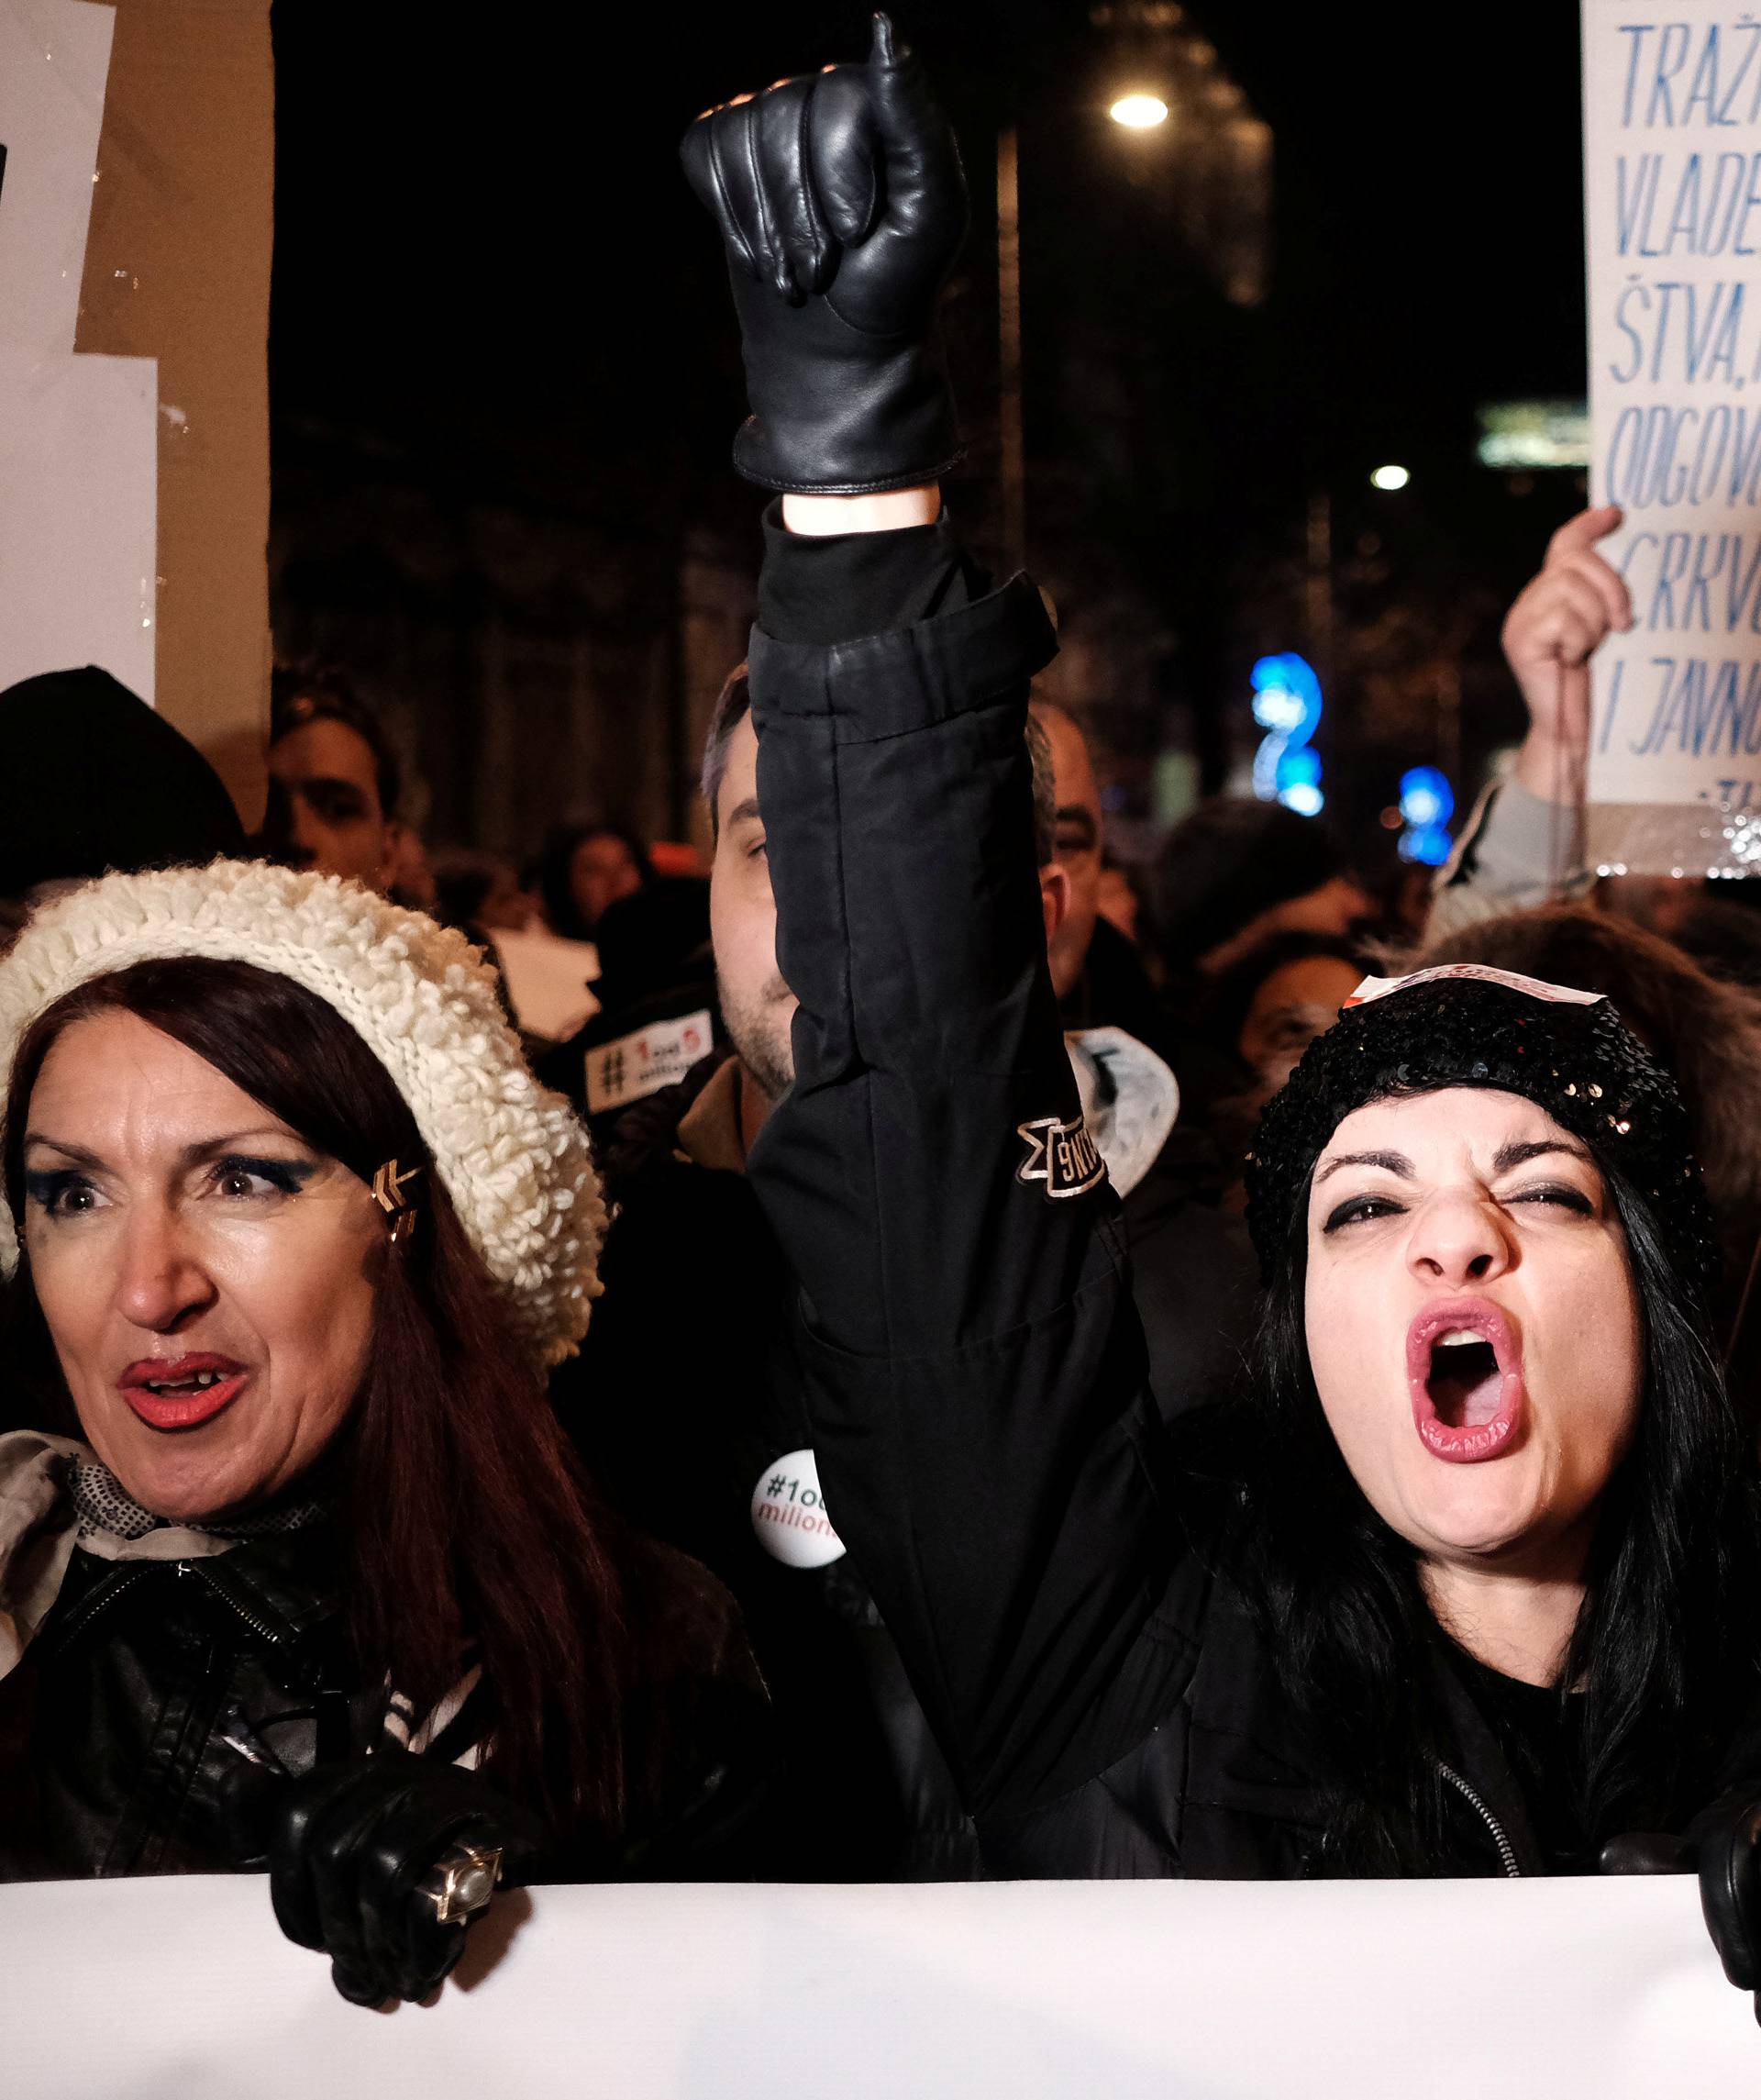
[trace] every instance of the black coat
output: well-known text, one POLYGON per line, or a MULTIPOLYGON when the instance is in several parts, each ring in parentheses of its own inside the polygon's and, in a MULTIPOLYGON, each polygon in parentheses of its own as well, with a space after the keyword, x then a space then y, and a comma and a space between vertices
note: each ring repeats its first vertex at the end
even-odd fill
MULTIPOLYGON (((386 1743, 383 1693, 360 1687, 349 1666, 338 1605, 336 1541, 322 1525, 243 1542, 210 1559, 108 1561, 76 1549, 57 1601, 17 1668, 0 1685, 0 1878, 13 1880, 223 1871, 260 1863, 234 1817, 228 1783, 246 1763, 240 1739, 299 1775, 317 1761, 364 1754, 386 1743)), ((742 1809, 755 1809, 769 1774, 770 1730, 762 1693, 730 1601, 702 1570, 644 1540, 621 1541, 627 1608, 649 1657, 666 1657, 629 1690, 626 1757, 638 1772, 658 1745, 652 1790, 639 1788, 619 1843, 611 1852, 563 1847, 543 1867, 547 1878, 640 1878, 674 1872, 700 1879, 746 1869, 742 1809)), ((477 1693, 424 1753, 448 1762, 475 1741, 492 1716, 477 1693)))
MULTIPOLYGON (((779 966, 802 1005, 794 1028, 795 1083, 754 1144, 748 1168, 799 1285, 798 1354, 828 1511, 869 1583, 976 1821, 988 1869, 1002 1874, 1287 1876, 1330 1870, 1326 1799, 1353 1776, 1328 1771, 1243 1594, 1238 1484, 1186 1459, 1151 1394, 1117 1206, 1086 1142, 1045 963, 1024 729, 1028 681, 1055 646, 1036 592, 1023 576, 991 594, 940 589, 936 617, 845 628, 861 640, 785 639, 791 591, 765 588, 749 659, 768 856, 779 908, 779 966)), ((1446 1818, 1434 1871, 1496 1873, 1549 1865, 1490 1719, 1439 1639, 1413 1668, 1434 1673, 1446 1750, 1434 1777, 1446 1818)), ((884 535, 905 604, 907 567, 968 579, 943 525, 884 535)), ((1720 1777, 1761 1772, 1761 1739, 1739 1734, 1720 1777)), ((768 523, 767 583, 798 556, 774 519, 768 523)))
POLYGON ((784 1456, 810 1443, 791 1319, 792 1292, 778 1246, 743 1172, 699 1165, 678 1150, 678 1125, 724 1061, 724 1051, 624 1113, 601 1163, 616 1212, 601 1262, 604 1284, 581 1356, 552 1375, 558 1415, 603 1492, 629 1520, 709 1567, 736 1597, 774 1707, 779 1769, 769 1843, 755 1868, 767 1878, 814 1881, 970 1878, 978 1870, 975 1837, 867 1589, 847 1556, 818 1568, 787 1566, 761 1548, 751 1513, 756 1484, 784 1456))

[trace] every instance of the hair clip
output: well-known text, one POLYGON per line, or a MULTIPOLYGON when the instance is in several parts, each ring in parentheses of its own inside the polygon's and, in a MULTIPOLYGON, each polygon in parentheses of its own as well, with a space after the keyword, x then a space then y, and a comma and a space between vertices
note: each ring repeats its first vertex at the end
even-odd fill
POLYGON ((391 1222, 390 1238, 393 1245, 398 1245, 414 1230, 416 1216, 413 1198, 403 1194, 403 1184, 420 1176, 420 1166, 399 1172, 397 1160, 393 1159, 378 1168, 372 1181, 371 1194, 391 1222))

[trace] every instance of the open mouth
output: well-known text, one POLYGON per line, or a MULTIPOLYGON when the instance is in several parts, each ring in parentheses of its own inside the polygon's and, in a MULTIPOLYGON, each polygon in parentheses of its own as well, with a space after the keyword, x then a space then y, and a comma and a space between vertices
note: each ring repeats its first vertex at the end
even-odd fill
POLYGON ((1474 1329, 1451 1329, 1433 1339, 1427 1389, 1437 1419, 1450 1428, 1479 1428, 1493 1419, 1498 1411, 1502 1379, 1492 1345, 1474 1329))
POLYGON ((1476 1462, 1497 1456, 1515 1434, 1526 1403, 1520 1349, 1505 1317, 1488 1301, 1464 1301, 1428 1308, 1412 1322, 1407 1338, 1409 1384, 1416 1431, 1431 1454, 1451 1462, 1476 1462))
POLYGON ((118 1387, 134 1414, 150 1428, 161 1430, 190 1429, 215 1418, 237 1399, 248 1383, 249 1371, 230 1359, 204 1353, 167 1361, 149 1360, 132 1364, 118 1382, 118 1387))

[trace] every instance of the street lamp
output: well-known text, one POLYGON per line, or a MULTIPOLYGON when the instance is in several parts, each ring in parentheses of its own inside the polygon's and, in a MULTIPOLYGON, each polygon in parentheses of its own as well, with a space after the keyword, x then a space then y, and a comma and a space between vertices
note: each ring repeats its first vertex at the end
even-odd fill
POLYGON ((1390 463, 1379 466, 1373 470, 1369 477, 1372 486, 1382 492, 1396 492, 1407 486, 1411 477, 1408 470, 1402 465, 1390 463))
POLYGON ((1150 129, 1165 122, 1169 115, 1168 104, 1156 94, 1134 91, 1122 96, 1111 105, 1109 114, 1113 121, 1129 129, 1150 129))

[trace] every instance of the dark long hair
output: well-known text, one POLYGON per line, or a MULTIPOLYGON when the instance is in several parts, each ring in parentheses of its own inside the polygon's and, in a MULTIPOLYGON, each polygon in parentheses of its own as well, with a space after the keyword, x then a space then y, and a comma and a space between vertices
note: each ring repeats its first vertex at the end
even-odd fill
MULTIPOLYGON (((1600 1839, 1623 1830, 1671 1828, 1707 1781, 1718 1738, 1756 1687, 1757 1639, 1752 1628, 1761 1520, 1754 1465, 1724 1388, 1700 1306, 1675 1267, 1643 1194, 1613 1164, 1600 1167, 1623 1228, 1641 1318, 1644 1379, 1635 1438, 1602 1497, 1581 1608, 1557 1683, 1560 1699, 1580 1690, 1588 1756, 1580 1804, 1585 1829, 1600 1839)), ((1379 1518, 1352 1478, 1324 1417, 1310 1365, 1303 1325, 1307 1222, 1299 1206, 1268 1296, 1256 1348, 1247 1554, 1251 1596, 1279 1654, 1287 1688, 1304 1711, 1338 1780, 1329 1832, 1330 1871, 1364 1874, 1437 1872, 1448 1739, 1429 1661, 1438 1631, 1422 1586, 1417 1551, 1379 1518)))
MULTIPOLYGON (((143 962, 87 983, 51 1005, 24 1035, 12 1069, 0 1151, 6 1201, 22 1222, 24 1114, 49 1049, 74 1022, 112 1010, 131 1013, 194 1052, 287 1125, 366 1182, 386 1160, 425 1168, 416 1231, 388 1255, 376 1294, 368 1364, 349 1421, 324 1463, 336 1481, 345 1572, 343 1609, 363 1683, 389 1681, 425 1714, 456 1683, 473 1643, 494 1708, 486 1768, 511 1792, 541 1805, 565 1834, 615 1833, 625 1804, 622 1706, 629 1663, 618 1577, 599 1517, 549 1406, 543 1381, 515 1339, 493 1281, 471 1245, 394 1082, 355 1031, 323 1000, 288 978, 232 961, 177 959, 143 962)), ((25 1270, 17 1310, 64 1420, 72 1412, 25 1270)))
POLYGON ((622 824, 594 822, 555 827, 547 838, 538 861, 538 886, 551 930, 568 939, 591 942, 596 928, 587 923, 575 898, 572 877, 573 858, 578 848, 592 839, 609 838, 618 840, 629 853, 643 888, 654 882, 655 871, 647 848, 635 829, 622 824))

